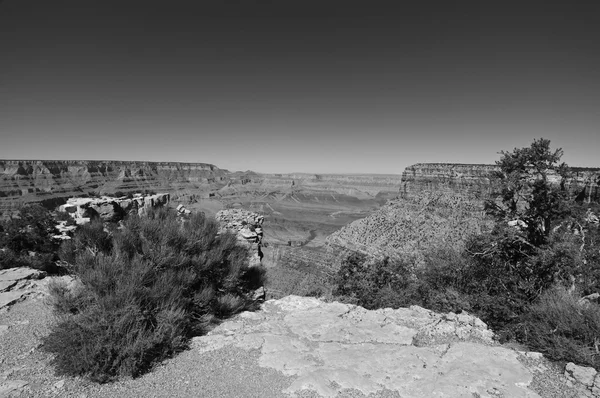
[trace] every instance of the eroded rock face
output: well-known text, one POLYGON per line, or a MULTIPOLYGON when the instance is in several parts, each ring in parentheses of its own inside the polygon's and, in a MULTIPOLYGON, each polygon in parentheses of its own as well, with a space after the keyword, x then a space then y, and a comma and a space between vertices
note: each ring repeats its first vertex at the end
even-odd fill
POLYGON ((200 163, 101 161, 67 161, 21 160, 0 160, 0 211, 10 210, 20 203, 35 202, 46 202, 50 208, 61 204, 68 198, 92 191, 102 194, 111 194, 119 191, 125 193, 153 190, 172 193, 180 190, 193 191, 199 194, 208 196, 208 191, 220 188, 227 182, 221 182, 229 172, 210 164, 200 163))
MULTIPOLYGON (((500 169, 494 165, 431 163, 420 163, 407 167, 403 172, 400 193, 402 197, 418 196, 427 193, 436 192, 451 195, 457 195, 480 202, 498 189, 493 184, 492 174, 500 169)), ((600 202, 600 168, 585 168, 571 167, 572 175, 565 186, 580 200, 590 202, 600 202)), ((550 174, 549 180, 558 183, 558 176, 550 174)))
POLYGON ((132 212, 142 215, 151 209, 167 205, 170 200, 170 195, 166 193, 151 195, 137 195, 132 198, 123 197, 123 198, 106 197, 96 198, 71 198, 67 200, 67 203, 58 207, 59 212, 65 212, 75 219, 78 224, 86 223, 83 220, 89 221, 90 218, 99 217, 102 221, 111 222, 115 222, 121 220, 128 214, 132 212))
POLYGON ((283 392, 293 394, 310 389, 325 397, 333 397, 347 389, 360 390, 364 395, 374 394, 386 389, 408 397, 499 397, 539 397, 527 387, 532 380, 532 374, 518 360, 517 352, 495 345, 492 332, 478 318, 465 314, 453 314, 441 315, 416 306, 394 310, 388 309, 369 311, 360 307, 338 303, 326 303, 314 298, 289 296, 279 300, 269 300, 255 313, 246 312, 229 321, 225 322, 205 336, 195 338, 192 345, 194 349, 202 351, 216 350, 229 346, 260 351, 259 366, 279 371, 295 379, 283 392))
POLYGON ((264 221, 264 217, 256 213, 240 209, 226 209, 218 212, 214 218, 221 223, 221 232, 227 231, 236 234, 238 241, 241 244, 249 248, 250 256, 250 266, 260 265, 262 258, 261 246, 263 235, 262 225, 264 221))

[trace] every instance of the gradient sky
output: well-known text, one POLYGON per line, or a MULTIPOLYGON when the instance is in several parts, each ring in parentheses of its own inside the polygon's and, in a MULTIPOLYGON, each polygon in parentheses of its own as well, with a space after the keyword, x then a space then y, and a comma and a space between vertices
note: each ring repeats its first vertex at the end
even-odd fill
POLYGON ((544 137, 565 151, 564 161, 574 166, 600 166, 600 5, 595 2, 538 2, 532 5, 496 1, 460 2, 396 2, 398 9, 372 6, 372 2, 296 1, 176 1, 0 0, 0 159, 87 159, 209 162, 226 169, 265 172, 401 173, 405 166, 420 162, 494 163, 500 151, 529 145, 535 138, 544 137))

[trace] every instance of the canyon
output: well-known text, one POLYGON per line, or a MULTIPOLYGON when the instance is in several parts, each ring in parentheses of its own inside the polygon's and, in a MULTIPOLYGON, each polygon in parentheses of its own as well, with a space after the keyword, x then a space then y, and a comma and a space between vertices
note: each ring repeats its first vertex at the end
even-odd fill
MULTIPOLYGON (((0 211, 8 214, 23 203, 39 202, 51 208, 64 204, 68 198, 105 195, 116 196, 137 193, 169 193, 171 207, 183 206, 190 211, 201 211, 212 216, 225 209, 243 209, 263 216, 266 227, 262 239, 262 263, 273 275, 269 298, 279 298, 291 293, 301 295, 327 288, 325 280, 335 272, 341 258, 350 251, 361 251, 377 256, 407 254, 422 260, 424 251, 434 248, 458 247, 469 234, 481 232, 492 226, 483 213, 483 200, 498 192, 491 176, 498 170, 496 165, 480 165, 437 163, 421 163, 407 167, 401 175, 362 174, 350 175, 293 173, 283 174, 262 174, 250 171, 229 171, 207 163, 88 161, 0 160, 0 211)), ((583 202, 600 202, 600 169, 574 167, 567 185, 573 195, 583 202)))
MULTIPOLYGON (((483 212, 482 201, 497 191, 490 176, 496 169, 493 165, 419 164, 407 167, 403 175, 353 175, 263 174, 222 170, 213 165, 130 162, 103 163, 67 162, 52 168, 40 161, 17 164, 2 163, 0 194, 5 213, 22 203, 40 202, 48 206, 67 202, 68 197, 81 196, 67 203, 78 212, 84 196, 163 192, 160 203, 184 213, 189 209, 215 215, 225 230, 237 233, 239 240, 250 248, 251 263, 262 262, 267 269, 269 281, 265 290, 256 293, 267 300, 258 312, 245 312, 223 323, 204 336, 193 338, 190 348, 141 378, 102 386, 86 384, 77 379, 53 376, 47 355, 39 350, 39 341, 50 321, 45 302, 48 278, 32 270, 14 269, 0 273, 0 313, 4 315, 0 330, 0 346, 11 355, 1 362, 0 393, 43 396, 82 391, 88 396, 117 396, 127 389, 151 396, 161 384, 171 395, 192 396, 200 389, 208 396, 230 396, 242 388, 248 388, 245 380, 268 380, 253 387, 251 396, 306 396, 391 396, 485 396, 562 397, 593 396, 600 391, 600 376, 592 369, 570 363, 564 368, 548 361, 542 354, 500 344, 483 321, 465 312, 440 314, 418 307, 369 311, 353 305, 290 294, 326 296, 329 277, 334 274, 341 258, 350 251, 363 251, 375 256, 409 254, 421 260, 425 249, 459 246, 467 235, 491 227, 483 212), (239 380, 226 369, 239 369, 239 380)), ((600 169, 576 169, 567 186, 580 201, 598 202, 600 169)))

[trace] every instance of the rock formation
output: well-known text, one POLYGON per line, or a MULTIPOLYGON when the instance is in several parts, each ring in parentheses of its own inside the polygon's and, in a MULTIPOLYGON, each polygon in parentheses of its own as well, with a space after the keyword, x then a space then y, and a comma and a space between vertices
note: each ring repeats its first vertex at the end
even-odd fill
MULTIPOLYGON (((431 163, 420 163, 408 167, 403 171, 400 193, 401 197, 416 196, 431 192, 444 193, 448 195, 456 195, 480 201, 495 192, 496 188, 493 183, 492 174, 500 169, 494 165, 431 163)), ((568 180, 566 185, 579 200, 596 202, 600 201, 600 168, 585 168, 571 167, 572 175, 568 180)), ((558 181, 558 177, 550 175, 550 180, 558 181)))
POLYGON ((62 204, 69 197, 85 195, 91 192, 98 194, 131 193, 149 191, 177 192, 182 191, 191 191, 208 196, 209 190, 215 190, 223 186, 228 172, 210 164, 198 163, 146 162, 102 161, 54 161, 32 160, 0 160, 0 212, 12 209, 20 203, 35 202, 47 203, 52 207, 62 204))
POLYGON ((4 309, 22 300, 31 295, 45 294, 45 290, 40 287, 46 285, 42 281, 46 276, 46 272, 28 268, 10 268, 8 269, 0 270, 0 310, 4 309))
POLYGON ((251 266, 260 265, 262 258, 261 244, 263 236, 262 226, 264 217, 256 213, 240 209, 226 209, 218 212, 215 218, 221 225, 221 232, 231 232, 237 235, 238 242, 249 249, 250 257, 249 261, 251 266))
POLYGON ((100 198, 69 198, 65 204, 58 207, 58 211, 70 214, 78 224, 83 224, 89 222, 92 218, 99 217, 102 221, 115 222, 124 218, 124 216, 133 212, 139 215, 145 214, 148 210, 159 207, 166 206, 170 200, 170 195, 166 193, 150 195, 135 194, 132 198, 124 197, 117 198, 104 196, 100 198))
POLYGON ((477 318, 467 314, 440 314, 418 307, 369 311, 359 307, 336 302, 326 303, 314 298, 289 296, 279 300, 269 300, 255 313, 246 312, 222 324, 205 336, 194 338, 192 349, 206 352, 233 346, 246 350, 259 350, 258 366, 272 368, 294 378, 284 393, 297 394, 311 390, 323 397, 333 397, 356 390, 366 395, 380 393, 384 390, 408 397, 539 397, 529 386, 534 374, 518 360, 521 353, 494 344, 492 332, 477 318))

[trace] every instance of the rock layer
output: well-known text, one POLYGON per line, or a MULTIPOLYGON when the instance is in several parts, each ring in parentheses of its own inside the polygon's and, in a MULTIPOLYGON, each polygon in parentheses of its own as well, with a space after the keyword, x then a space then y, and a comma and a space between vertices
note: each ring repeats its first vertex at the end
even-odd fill
POLYGON ((208 195, 208 191, 220 188, 227 183, 224 181, 228 172, 210 164, 200 163, 142 162, 106 161, 54 161, 32 160, 0 160, 0 210, 7 210, 13 208, 20 203, 45 201, 55 206, 63 203, 66 198, 85 195, 90 193, 105 194, 120 192, 125 193, 147 191, 158 191, 173 192, 183 190, 195 190, 208 195))
POLYGON ((206 163, 152 162, 126 161, 44 160, 0 160, 0 210, 9 210, 21 203, 47 201, 54 206, 64 203, 65 198, 93 193, 100 194, 125 193, 147 191, 160 191, 172 193, 173 198, 178 197, 194 200, 205 198, 215 198, 250 195, 262 195, 291 188, 304 189, 314 192, 324 191, 324 198, 332 192, 353 197, 374 197, 378 195, 395 195, 400 179, 398 175, 334 175, 296 174, 260 174, 252 172, 231 172, 206 163))
POLYGON ((314 298, 289 296, 282 299, 267 301, 257 313, 244 312, 234 319, 223 323, 206 336, 195 338, 192 345, 194 349, 206 352, 230 346, 260 351, 259 366, 277 370, 295 379, 283 392, 291 394, 300 394, 304 390, 311 390, 323 397, 333 397, 351 390, 357 390, 366 395, 380 393, 385 389, 409 397, 454 397, 463 396, 498 397, 539 397, 527 387, 532 380, 532 374, 518 359, 518 352, 495 345, 492 340, 493 335, 481 320, 467 314, 451 314, 442 315, 417 307, 371 311, 355 306, 338 303, 326 303, 314 298))
MULTIPOLYGON (((424 163, 420 163, 408 167, 403 171, 400 193, 402 197, 416 196, 434 192, 460 196, 476 200, 485 198, 494 193, 497 189, 493 182, 492 174, 500 169, 496 165, 473 164, 424 163)), ((572 167, 572 174, 566 185, 579 200, 600 202, 600 168, 586 168, 572 167)), ((550 179, 558 182, 558 176, 550 174, 550 179)))

